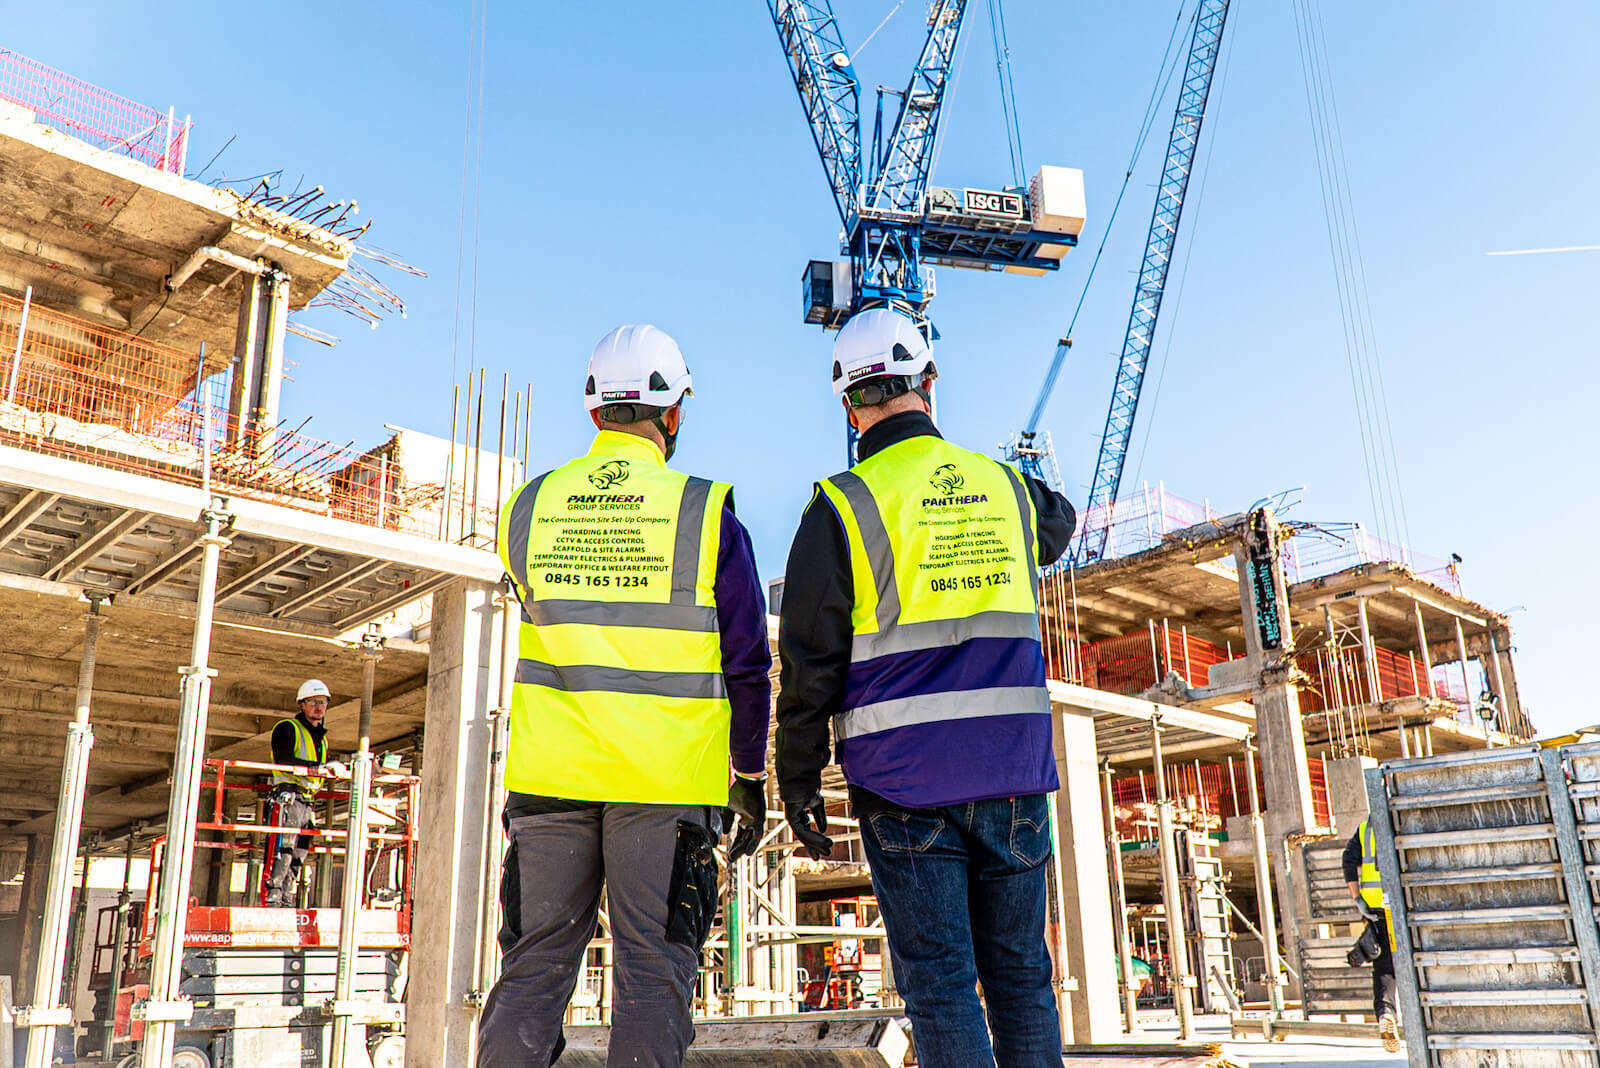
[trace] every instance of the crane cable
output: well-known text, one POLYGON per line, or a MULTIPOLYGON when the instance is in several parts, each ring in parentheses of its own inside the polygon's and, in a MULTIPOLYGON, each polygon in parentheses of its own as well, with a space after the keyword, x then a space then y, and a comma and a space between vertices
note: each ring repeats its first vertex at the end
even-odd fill
POLYGON ((898 0, 895 4, 879 23, 853 51, 850 56, 853 62, 874 38, 889 22, 904 4, 905 0, 898 0))
POLYGON ((1197 167, 1199 181, 1188 216, 1190 221, 1184 232, 1185 246, 1176 286, 1172 288, 1172 309, 1163 317, 1167 325, 1154 391, 1148 403, 1133 481, 1139 481, 1157 411, 1175 334, 1173 324, 1179 319, 1187 274, 1192 261, 1192 252, 1199 225, 1204 216, 1200 209, 1204 199, 1209 173, 1209 167, 1220 133, 1221 105, 1224 97, 1240 15, 1236 10, 1233 17, 1234 30, 1226 37, 1223 54, 1219 58, 1216 89, 1207 106, 1206 127, 1209 132, 1205 153, 1197 167))
POLYGON ((1010 58, 1011 54, 1006 29, 1002 0, 987 0, 999 82, 1000 98, 1014 183, 1019 187, 1024 183, 1025 166, 1010 58))
POLYGON ((1318 175, 1343 327, 1347 366, 1350 374, 1374 520, 1383 524, 1388 535, 1401 540, 1402 552, 1411 535, 1400 476, 1381 358, 1372 319, 1371 304, 1347 167, 1319 0, 1295 0, 1296 31, 1318 165, 1318 175))
MULTIPOLYGON (((1151 91, 1122 182, 1073 311, 1064 338, 1070 339, 1086 299, 1132 177, 1153 128, 1158 106, 1177 71, 1177 64, 1174 50, 1188 0, 1180 0, 1166 47, 1151 91)), ((1068 350, 1059 344, 1041 387, 1047 396, 1068 350)), ((1044 405, 1037 400, 1035 406, 1042 411, 1044 405)), ((1028 426, 1027 430, 1037 430, 1036 426, 1028 426)))
POLYGON ((457 381, 462 315, 462 294, 465 271, 465 243, 469 202, 468 179, 472 177, 471 206, 473 238, 471 281, 469 285, 470 317, 471 324, 468 348, 469 366, 475 370, 475 344, 481 191, 483 103, 483 67, 486 51, 486 23, 488 0, 471 5, 469 20, 469 32, 463 125, 463 140, 455 286, 451 355, 451 383, 457 381), (472 152, 475 136, 477 145, 476 164, 472 152), (472 92, 476 81, 476 102, 472 92))

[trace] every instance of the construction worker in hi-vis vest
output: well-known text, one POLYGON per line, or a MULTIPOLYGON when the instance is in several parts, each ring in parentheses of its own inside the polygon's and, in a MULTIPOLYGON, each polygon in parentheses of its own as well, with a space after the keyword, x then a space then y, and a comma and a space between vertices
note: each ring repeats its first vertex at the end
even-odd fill
MULTIPOLYGON (((349 773, 343 764, 329 761, 324 719, 330 703, 330 691, 321 679, 307 679, 297 690, 297 716, 277 722, 271 736, 272 762, 281 768, 271 773, 271 825, 299 830, 316 826, 315 796, 322 788, 327 774, 343 777, 349 773)), ((293 907, 296 898, 299 876, 311 844, 311 834, 278 834, 273 863, 267 878, 265 904, 269 907, 293 907)))
POLYGON ((1401 1047, 1398 1025, 1397 984, 1393 954, 1395 946, 1391 915, 1387 910, 1384 892, 1376 859, 1376 838, 1368 820, 1363 820, 1347 843, 1342 855, 1342 866, 1349 891, 1374 931, 1378 945, 1378 955, 1372 960, 1374 1014, 1379 1023, 1380 1037, 1387 1052, 1397 1052, 1401 1047))
POLYGON ((1038 612, 1038 568, 1059 558, 1075 530, 1075 512, 1062 495, 998 461, 944 441, 931 419, 931 386, 938 372, 918 324, 889 308, 863 310, 844 324, 834 350, 833 384, 860 436, 858 464, 818 483, 792 546, 780 609, 781 692, 777 708, 779 792, 794 835, 815 858, 831 852, 820 774, 829 761, 829 727, 860 829, 896 972, 924 1068, 1061 1064, 1062 1041, 1045 936, 1046 864, 1052 849, 1046 796, 1058 786, 1038 612))
POLYGON ((564 1048, 561 1023, 595 930, 602 889, 606 891, 615 973, 608 1065, 677 1066, 694 1036, 690 1008, 700 953, 718 904, 716 845, 737 814, 729 860, 751 853, 764 825, 770 663, 765 606, 748 535, 735 517, 731 487, 670 469, 691 376, 676 341, 652 325, 627 325, 606 334, 594 350, 582 392, 597 434, 588 452, 515 490, 501 514, 497 548, 522 606, 506 768, 508 849, 503 875, 502 973, 485 1004, 478 1031, 479 1066, 548 1065, 564 1048))

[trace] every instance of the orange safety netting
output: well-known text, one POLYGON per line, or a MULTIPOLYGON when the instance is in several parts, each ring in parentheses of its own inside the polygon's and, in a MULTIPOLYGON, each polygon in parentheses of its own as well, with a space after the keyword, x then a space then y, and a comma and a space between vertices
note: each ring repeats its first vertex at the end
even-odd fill
POLYGON ((0 49, 0 99, 8 100, 33 112, 35 120, 100 148, 126 155, 163 171, 182 175, 189 124, 175 122, 171 113, 165 114, 6 49, 0 49))
POLYGON ((375 526, 395 527, 402 511, 401 473, 389 444, 363 453, 277 426, 266 428, 230 415, 226 375, 197 384, 198 355, 0 295, 0 442, 190 486, 202 485, 208 454, 212 484, 220 491, 375 526))

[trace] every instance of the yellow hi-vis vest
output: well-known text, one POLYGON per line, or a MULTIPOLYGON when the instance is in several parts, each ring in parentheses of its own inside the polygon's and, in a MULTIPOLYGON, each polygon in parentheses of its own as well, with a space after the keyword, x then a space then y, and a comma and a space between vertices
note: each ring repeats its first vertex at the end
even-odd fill
POLYGON ((714 587, 723 508, 731 487, 672 471, 651 440, 602 429, 588 453, 519 487, 503 511, 497 544, 502 561, 517 586, 523 609, 504 785, 511 791, 589 801, 724 805, 729 797, 731 708, 725 690, 714 587))
MULTIPOLYGON (((319 764, 327 764, 327 737, 325 732, 319 742, 315 742, 309 729, 296 718, 279 721, 291 725, 294 731, 294 753, 297 758, 319 764)), ((302 775, 281 771, 274 771, 270 777, 274 786, 286 783, 294 785, 306 793, 313 794, 322 788, 324 781, 323 777, 302 775)))
POLYGON ((1375 835, 1367 821, 1363 821, 1358 829, 1362 851, 1362 859, 1359 874, 1359 889, 1361 897, 1368 905, 1381 908, 1386 906, 1379 870, 1376 863, 1375 835))
POLYGON ((846 535, 854 590, 851 659, 843 705, 833 724, 846 779, 909 807, 930 807, 986 797, 1049 792, 1057 787, 1037 604, 1036 518, 1031 496, 1019 475, 1005 465, 931 435, 919 435, 897 443, 817 485, 838 514, 846 535))

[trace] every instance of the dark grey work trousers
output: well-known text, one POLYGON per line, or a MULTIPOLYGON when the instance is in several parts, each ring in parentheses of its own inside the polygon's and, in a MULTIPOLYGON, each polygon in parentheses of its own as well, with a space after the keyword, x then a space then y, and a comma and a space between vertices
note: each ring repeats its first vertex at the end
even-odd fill
POLYGON ((1385 918, 1372 924, 1380 947, 1379 955, 1372 961, 1374 1013, 1376 1017, 1390 1016, 1398 1020, 1396 971, 1388 935, 1387 912, 1380 909, 1378 913, 1385 918))
MULTIPOLYGON (((266 906, 271 907, 291 907, 295 902, 299 877, 312 842, 312 836, 307 834, 281 834, 278 838, 274 863, 268 875, 266 906)), ((280 787, 272 794, 277 813, 272 817, 278 826, 297 828, 315 828, 316 815, 312 800, 306 795, 292 788, 280 787)))
MULTIPOLYGON (((711 917, 701 916, 692 946, 669 937, 673 912, 682 911, 674 881, 681 822, 710 830, 705 841, 715 842, 714 808, 616 803, 579 811, 520 816, 509 821, 509 845, 503 887, 502 972, 485 1003, 478 1030, 477 1068, 547 1068, 563 1049, 562 1020, 580 974, 588 942, 594 935, 603 886, 606 892, 615 966, 608 1067, 678 1068, 694 1035, 690 1007, 700 952, 711 917)), ((710 883, 714 911, 715 861, 711 860, 710 883)))

